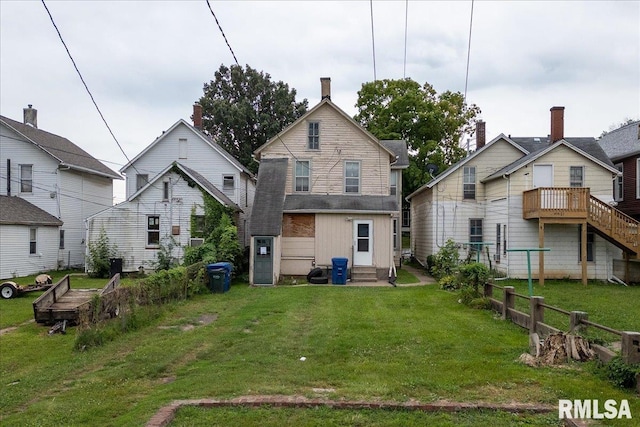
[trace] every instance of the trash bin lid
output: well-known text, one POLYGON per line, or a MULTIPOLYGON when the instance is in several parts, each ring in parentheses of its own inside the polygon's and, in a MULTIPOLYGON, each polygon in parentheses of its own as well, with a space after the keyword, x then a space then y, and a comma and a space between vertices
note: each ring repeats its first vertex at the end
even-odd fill
POLYGON ((226 270, 230 273, 233 269, 233 265, 229 262, 216 262, 218 263, 207 264, 207 269, 221 268, 226 270))

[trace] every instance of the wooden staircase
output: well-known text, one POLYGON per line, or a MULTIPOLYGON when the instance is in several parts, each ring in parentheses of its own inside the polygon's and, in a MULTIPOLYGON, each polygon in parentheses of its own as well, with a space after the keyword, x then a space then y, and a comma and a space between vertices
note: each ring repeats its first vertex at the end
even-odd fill
POLYGON ((589 226, 602 237, 629 253, 635 258, 640 258, 640 237, 639 233, 640 227, 640 223, 626 214, 594 197, 590 196, 589 200, 587 221, 589 226))

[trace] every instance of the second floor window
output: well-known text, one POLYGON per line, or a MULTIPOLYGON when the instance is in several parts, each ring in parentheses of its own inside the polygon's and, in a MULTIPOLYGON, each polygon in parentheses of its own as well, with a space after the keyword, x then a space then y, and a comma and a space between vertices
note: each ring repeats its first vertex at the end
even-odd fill
POLYGON ((60 230, 59 233, 59 249, 64 249, 65 247, 65 230, 60 230))
POLYGON ((581 166, 570 166, 570 187, 584 187, 584 168, 581 166))
POLYGON ((140 189, 145 186, 148 182, 148 175, 146 174, 137 174, 136 177, 136 191, 140 189))
POLYGON ((168 181, 164 181, 163 184, 163 199, 164 201, 168 201, 169 199, 169 183, 168 181))
POLYGON ((233 191, 235 188, 235 183, 234 176, 232 175, 224 175, 223 178, 223 191, 233 191))
POLYGON ((622 201, 623 199, 623 166, 620 162, 620 164, 616 164, 615 166, 621 174, 615 179, 614 184, 614 200, 617 201, 622 201))
POLYGON ((160 216, 148 216, 147 218, 148 222, 147 227, 147 246, 158 246, 160 239, 160 216))
POLYGON ((397 190, 398 172, 396 171, 392 171, 390 175, 390 195, 395 195, 397 194, 397 190))
POLYGON ((306 160, 307 161, 295 161, 295 175, 294 179, 295 183, 295 192, 306 192, 310 191, 310 161, 306 160))
POLYGON ((23 193, 31 193, 33 190, 32 186, 33 186, 33 165, 20 165, 20 191, 23 193))
POLYGON ((308 122, 308 149, 317 150, 319 149, 319 122, 308 122))
POLYGON ((356 194, 360 192, 360 162, 356 161, 346 161, 345 164, 345 185, 344 189, 345 193, 352 193, 356 194))
POLYGON ((463 199, 476 199, 476 170, 475 166, 465 166, 463 172, 463 199))

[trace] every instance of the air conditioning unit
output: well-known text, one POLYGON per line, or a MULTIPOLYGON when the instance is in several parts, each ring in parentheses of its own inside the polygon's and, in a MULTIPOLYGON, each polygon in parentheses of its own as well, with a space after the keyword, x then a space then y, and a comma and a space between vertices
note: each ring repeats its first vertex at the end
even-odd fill
POLYGON ((189 245, 192 247, 196 247, 201 246, 204 242, 204 238, 190 238, 190 240, 189 245))

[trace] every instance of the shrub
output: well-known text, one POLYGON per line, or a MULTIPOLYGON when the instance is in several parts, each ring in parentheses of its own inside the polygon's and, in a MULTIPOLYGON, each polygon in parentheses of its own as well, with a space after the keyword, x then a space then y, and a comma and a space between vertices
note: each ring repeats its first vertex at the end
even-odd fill
POLYGON ((626 388, 633 389, 636 385, 636 376, 640 374, 640 364, 635 364, 631 365, 624 362, 620 356, 616 356, 608 363, 603 366, 603 369, 606 376, 614 385, 620 388, 626 388))
POLYGON ((478 293, 480 285, 484 285, 488 280, 490 276, 490 270, 484 264, 476 262, 461 265, 459 269, 461 282, 465 284, 472 287, 478 293))
POLYGON ((459 263, 459 255, 457 247, 455 243, 452 239, 448 239, 445 244, 435 255, 431 273, 438 279, 444 276, 455 274, 457 272, 459 263))
POLYGON ((88 275, 94 278, 108 278, 110 271, 110 258, 114 257, 116 253, 116 247, 109 244, 109 239, 104 228, 102 228, 98 238, 96 241, 89 242, 89 255, 87 259, 88 275))
POLYGON ((460 283, 457 276, 455 275, 447 275, 442 277, 441 277, 438 282, 439 285, 441 289, 449 291, 454 291, 460 289, 460 283))

